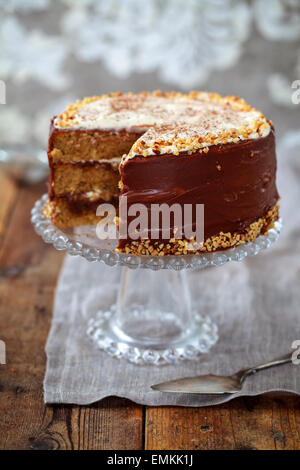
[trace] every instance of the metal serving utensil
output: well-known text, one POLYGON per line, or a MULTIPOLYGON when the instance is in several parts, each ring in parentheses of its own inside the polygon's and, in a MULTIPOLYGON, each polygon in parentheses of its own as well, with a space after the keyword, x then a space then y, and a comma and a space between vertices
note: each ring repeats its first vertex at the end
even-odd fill
POLYGON ((241 370, 231 376, 218 376, 211 374, 192 377, 187 377, 175 380, 165 382, 150 386, 154 390, 162 392, 184 393, 205 394, 218 394, 235 393, 241 390, 244 382, 247 377, 265 369, 281 365, 292 362, 292 351, 290 353, 279 358, 257 366, 241 370))

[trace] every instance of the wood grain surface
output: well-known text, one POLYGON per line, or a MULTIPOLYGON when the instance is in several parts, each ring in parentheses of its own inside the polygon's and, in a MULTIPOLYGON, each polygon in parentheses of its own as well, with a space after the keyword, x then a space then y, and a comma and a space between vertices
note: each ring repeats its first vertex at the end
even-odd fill
POLYGON ((46 360, 44 350, 51 320, 54 290, 63 257, 62 253, 45 244, 33 231, 30 221, 30 211, 35 201, 45 190, 45 184, 35 187, 19 187, 0 172, 0 339, 5 341, 7 350, 7 365, 0 365, 0 449, 87 449, 136 450, 144 448, 153 450, 170 449, 300 449, 300 402, 298 397, 274 397, 266 396, 235 400, 228 404, 215 407, 199 408, 157 407, 142 407, 123 399, 109 398, 90 406, 46 406, 43 401, 43 381, 46 360))

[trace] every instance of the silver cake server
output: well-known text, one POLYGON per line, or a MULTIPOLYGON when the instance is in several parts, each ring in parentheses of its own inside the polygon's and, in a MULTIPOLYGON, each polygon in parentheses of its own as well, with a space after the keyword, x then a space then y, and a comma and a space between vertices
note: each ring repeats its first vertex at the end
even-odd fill
POLYGON ((209 394, 218 394, 235 393, 241 390, 244 382, 247 377, 267 368, 273 367, 292 362, 292 352, 284 356, 266 363, 253 367, 241 370, 231 376, 218 376, 211 374, 192 377, 187 377, 169 381, 150 386, 154 390, 163 392, 184 393, 209 394))

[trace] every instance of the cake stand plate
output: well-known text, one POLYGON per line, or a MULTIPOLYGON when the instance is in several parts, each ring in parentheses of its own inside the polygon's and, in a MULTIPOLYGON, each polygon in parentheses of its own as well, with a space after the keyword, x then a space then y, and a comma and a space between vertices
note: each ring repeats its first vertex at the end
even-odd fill
MULTIPOLYGON (((120 266, 122 270, 116 303, 106 310, 94 306, 87 328, 87 333, 98 348, 117 358, 124 358, 136 364, 151 364, 156 365, 176 363, 183 360, 192 360, 209 351, 218 339, 218 328, 205 313, 196 310, 197 298, 193 299, 189 279, 189 271, 194 270, 198 271, 209 266, 220 266, 230 261, 240 261, 249 256, 254 256, 277 240, 281 227, 281 221, 276 222, 275 227, 269 231, 268 235, 258 237, 255 241, 223 251, 196 255, 166 256, 131 255, 115 251, 117 241, 97 239, 95 226, 83 226, 78 228, 60 229, 54 226, 44 213, 48 195, 44 195, 33 207, 31 220, 36 231, 46 243, 51 243, 58 250, 66 250, 70 255, 81 256, 90 262, 102 262, 110 266, 120 266)), ((201 277, 199 277, 199 293, 197 297, 201 294, 201 277)))

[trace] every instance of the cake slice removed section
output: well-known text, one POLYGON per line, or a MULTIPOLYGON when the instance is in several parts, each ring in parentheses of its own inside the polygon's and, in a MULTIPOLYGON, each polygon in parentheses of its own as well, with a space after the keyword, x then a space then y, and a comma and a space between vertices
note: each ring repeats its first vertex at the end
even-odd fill
POLYGON ((109 202, 117 207, 119 192, 119 163, 124 152, 128 152, 134 143, 143 133, 139 130, 129 130, 117 128, 97 128, 96 124, 90 125, 90 121, 94 122, 95 114, 101 116, 102 108, 95 113, 94 107, 90 108, 88 104, 102 101, 102 96, 83 100, 69 106, 66 111, 52 120, 50 130, 48 153, 50 171, 49 190, 49 200, 47 212, 55 225, 61 228, 91 224, 96 224, 100 219, 96 214, 96 210, 100 203, 109 202), (74 124, 73 115, 75 109, 81 112, 81 125, 74 124))
POLYGON ((119 189, 118 190, 119 177, 119 159, 106 161, 92 161, 69 163, 60 163, 52 166, 51 171, 51 179, 53 183, 51 186, 50 199, 48 210, 55 225, 62 228, 70 226, 75 226, 95 224, 101 219, 96 214, 97 207, 104 202, 109 202, 118 207, 119 189))

